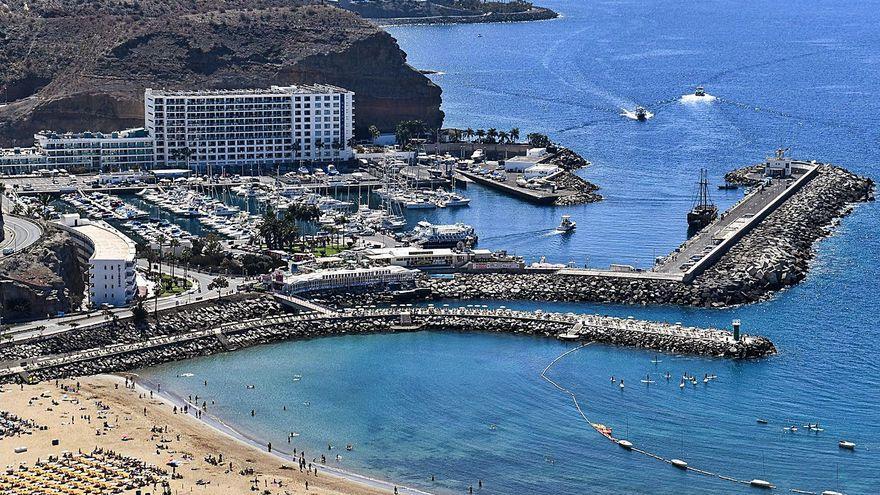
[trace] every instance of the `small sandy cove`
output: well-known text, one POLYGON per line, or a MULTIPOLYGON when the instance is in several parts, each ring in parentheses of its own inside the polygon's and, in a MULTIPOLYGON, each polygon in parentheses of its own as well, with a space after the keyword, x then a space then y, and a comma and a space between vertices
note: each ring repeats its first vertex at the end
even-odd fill
POLYGON ((232 495, 249 493, 270 494, 371 494, 392 492, 377 486, 369 486, 321 472, 307 472, 311 458, 305 459, 306 469, 301 470, 298 461, 284 460, 225 434, 180 411, 175 414, 171 403, 150 396, 143 389, 127 387, 123 377, 103 375, 32 385, 2 385, 0 403, 0 493, 11 495, 41 493, 79 495, 111 493, 176 494, 232 495), (157 482, 119 492, 113 487, 134 482, 139 478, 157 482), (168 472, 165 477, 156 469, 168 472), (162 487, 165 479, 171 486, 162 487))

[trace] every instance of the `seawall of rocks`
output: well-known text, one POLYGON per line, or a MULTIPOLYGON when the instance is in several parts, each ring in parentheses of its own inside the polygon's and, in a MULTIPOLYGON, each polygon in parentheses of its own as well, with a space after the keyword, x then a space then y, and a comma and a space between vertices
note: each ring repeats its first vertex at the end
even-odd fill
POLYGON ((431 289, 434 298, 521 299, 559 301, 588 301, 639 304, 672 304, 696 306, 729 306, 765 300, 779 290, 797 283, 807 276, 815 242, 828 235, 835 224, 852 210, 853 203, 871 200, 875 182, 838 167, 822 164, 816 176, 728 251, 718 262, 688 284, 668 280, 576 275, 562 275, 554 273, 520 274, 458 274, 452 279, 422 278, 418 286, 431 289))
MULTIPOLYGON (((18 361, 39 356, 70 356, 82 351, 76 361, 47 363, 27 369, 28 380, 39 380, 122 371, 273 342, 337 335, 400 332, 420 330, 467 331, 507 333, 553 338, 577 330, 577 340, 650 349, 660 351, 734 358, 753 358, 769 356, 776 352, 772 342, 764 338, 747 336, 734 342, 727 333, 715 330, 681 328, 663 324, 594 316, 577 317, 553 313, 539 314, 510 311, 490 311, 421 309, 403 319, 399 310, 348 311, 328 316, 280 314, 281 309, 271 298, 257 297, 245 301, 182 311, 158 325, 139 329, 129 322, 109 322, 107 330, 97 335, 107 342, 91 343, 74 339, 62 346, 12 346, 4 349, 4 360, 18 361), (258 315, 267 312, 272 313, 224 326, 221 332, 216 331, 222 319, 258 315), (100 354, 112 342, 121 350, 107 355, 100 354), (183 337, 173 342, 168 336, 183 337)), ((0 383, 23 379, 21 375, 0 376, 0 383)))
POLYGON ((150 316, 147 321, 135 322, 130 319, 122 321, 109 320, 97 326, 86 326, 68 331, 57 336, 48 336, 34 342, 14 344, 7 342, 0 343, 0 362, 20 360, 41 356, 60 354, 115 344, 133 344, 153 337, 171 336, 214 327, 221 323, 264 317, 286 313, 287 309, 270 297, 252 297, 247 296, 212 301, 182 309, 174 309, 161 312, 158 322, 150 316))

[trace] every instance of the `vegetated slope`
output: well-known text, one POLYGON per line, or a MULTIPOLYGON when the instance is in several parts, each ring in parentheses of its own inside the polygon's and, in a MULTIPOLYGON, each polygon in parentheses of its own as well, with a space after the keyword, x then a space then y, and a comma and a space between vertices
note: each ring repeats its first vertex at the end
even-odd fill
POLYGON ((33 133, 42 129, 63 130, 112 130, 143 125, 143 92, 146 87, 175 89, 250 88, 297 83, 330 83, 355 91, 356 124, 361 134, 372 124, 390 132, 399 120, 421 119, 433 126, 441 125, 440 88, 406 63, 406 55, 390 35, 353 13, 323 5, 305 5, 295 0, 246 1, 242 0, 194 1, 166 0, 126 1, 17 0, 0 3, 0 100, 0 132, 0 145, 30 145, 33 133))

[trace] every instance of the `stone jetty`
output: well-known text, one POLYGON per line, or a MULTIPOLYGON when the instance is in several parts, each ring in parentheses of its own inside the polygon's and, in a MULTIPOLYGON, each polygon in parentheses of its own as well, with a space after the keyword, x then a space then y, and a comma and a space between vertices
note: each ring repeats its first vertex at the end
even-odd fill
POLYGON ((765 300, 777 291, 797 283, 805 277, 814 254, 813 245, 830 233, 832 227, 852 210, 854 203, 871 200, 873 196, 874 182, 832 165, 820 165, 815 177, 737 243, 714 264, 689 283, 647 277, 628 277, 573 275, 546 272, 517 274, 458 274, 452 279, 422 278, 418 286, 430 289, 435 298, 519 299, 561 301, 586 301, 643 304, 668 304, 723 307, 765 300))
POLYGON ((403 332, 422 330, 498 332, 638 347, 661 351, 733 358, 757 358, 775 354, 775 347, 767 338, 744 335, 738 341, 727 331, 603 316, 517 311, 505 309, 444 308, 428 307, 347 308, 343 311, 299 314, 288 312, 269 296, 256 296, 190 309, 170 312, 161 316, 159 322, 108 321, 101 327, 88 330, 95 338, 91 340, 73 330, 70 334, 32 344, 8 344, 0 348, 0 383, 24 380, 31 381, 120 371, 283 340, 312 338, 334 335, 403 332))

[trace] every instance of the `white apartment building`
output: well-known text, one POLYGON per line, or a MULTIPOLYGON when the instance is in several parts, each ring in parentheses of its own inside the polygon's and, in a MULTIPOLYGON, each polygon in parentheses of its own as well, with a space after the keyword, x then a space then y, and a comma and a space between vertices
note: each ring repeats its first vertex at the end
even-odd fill
POLYGON ((154 164, 153 147, 153 140, 142 127, 109 133, 92 132, 72 133, 58 133, 50 131, 44 131, 34 135, 36 147, 46 155, 48 168, 62 168, 70 171, 80 169, 106 171, 150 168, 154 164))
POLYGON ((153 147, 153 140, 142 127, 109 133, 92 132, 72 133, 59 133, 51 131, 42 131, 34 135, 35 146, 31 148, 13 148, 0 150, 0 173, 9 174, 24 174, 33 173, 41 169, 63 169, 70 172, 127 170, 151 168, 154 164, 153 147))
POLYGON ((88 297, 89 303, 93 306, 108 304, 119 307, 130 304, 137 293, 135 262, 135 242, 108 224, 100 221, 94 222, 87 219, 81 219, 78 214, 65 214, 58 222, 65 230, 71 233, 79 248, 78 253, 81 266, 87 266, 89 290, 88 297))
POLYGON ((309 85, 305 86, 273 86, 268 89, 195 91, 169 91, 149 89, 145 90, 145 125, 154 140, 154 152, 156 161, 167 165, 205 167, 241 167, 243 172, 250 172, 247 167, 291 165, 299 161, 325 162, 347 160, 353 156, 350 141, 354 134, 353 115, 353 92, 330 85, 309 85))

